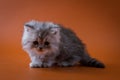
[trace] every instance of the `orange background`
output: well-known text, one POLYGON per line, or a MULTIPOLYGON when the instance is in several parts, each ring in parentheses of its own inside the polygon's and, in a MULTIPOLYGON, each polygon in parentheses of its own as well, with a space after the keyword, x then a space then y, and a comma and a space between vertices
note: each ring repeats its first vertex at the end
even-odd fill
POLYGON ((93 1, 89 0, 0 0, 0 54, 0 80, 54 80, 102 80, 120 80, 120 76, 119 78, 120 72, 120 64, 119 60, 120 52, 120 6, 119 0, 118 1, 114 0, 109 0, 109 2, 104 0, 93 1), (28 65, 30 61, 28 55, 22 50, 21 41, 22 34, 23 30, 23 26, 25 22, 26 22, 32 19, 33 19, 41 21, 52 21, 54 22, 63 24, 65 26, 70 28, 74 30, 87 46, 87 48, 90 54, 94 57, 100 60, 106 64, 106 68, 104 69, 100 69, 85 67, 77 67, 63 68, 59 68, 31 69, 28 65))

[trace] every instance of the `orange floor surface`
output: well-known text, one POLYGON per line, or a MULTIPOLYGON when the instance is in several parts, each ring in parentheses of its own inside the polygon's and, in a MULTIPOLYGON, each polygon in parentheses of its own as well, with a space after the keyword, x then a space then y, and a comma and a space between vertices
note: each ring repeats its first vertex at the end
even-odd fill
POLYGON ((0 80, 120 80, 120 2, 116 0, 0 0, 0 80), (100 60, 105 63, 106 67, 105 69, 94 68, 79 66, 62 68, 58 67, 50 68, 29 68, 29 64, 30 60, 27 54, 27 53, 22 50, 21 41, 24 23, 30 20, 33 19, 41 21, 51 21, 62 24, 67 27, 71 28, 75 31, 79 38, 81 38, 86 45, 90 55, 100 60))

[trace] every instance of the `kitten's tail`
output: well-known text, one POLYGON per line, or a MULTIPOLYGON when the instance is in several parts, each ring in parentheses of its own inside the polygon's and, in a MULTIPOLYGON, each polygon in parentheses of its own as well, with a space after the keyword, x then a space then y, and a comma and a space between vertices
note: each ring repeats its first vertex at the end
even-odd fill
POLYGON ((99 61, 94 58, 89 59, 91 60, 81 60, 80 63, 81 64, 85 66, 93 67, 100 68, 105 68, 105 65, 99 61))

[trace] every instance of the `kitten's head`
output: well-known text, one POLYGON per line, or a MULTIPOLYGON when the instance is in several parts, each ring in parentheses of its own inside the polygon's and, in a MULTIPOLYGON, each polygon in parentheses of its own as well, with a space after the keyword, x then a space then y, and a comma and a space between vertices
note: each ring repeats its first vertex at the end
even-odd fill
POLYGON ((22 41, 23 43, 23 47, 28 48, 30 48, 34 50, 39 53, 45 52, 47 51, 54 50, 58 49, 58 47, 60 40, 60 36, 59 31, 60 33, 60 27, 58 25, 51 22, 43 22, 33 21, 29 21, 31 22, 27 22, 24 26, 24 32, 22 41))

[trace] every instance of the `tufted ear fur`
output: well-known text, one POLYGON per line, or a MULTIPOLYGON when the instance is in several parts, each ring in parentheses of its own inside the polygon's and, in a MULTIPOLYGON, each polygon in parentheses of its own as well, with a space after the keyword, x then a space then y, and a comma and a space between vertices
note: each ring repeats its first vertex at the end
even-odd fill
POLYGON ((55 33, 59 32, 60 28, 58 25, 52 25, 54 26, 50 27, 50 30, 51 34, 57 34, 55 33))
POLYGON ((34 26, 28 23, 27 22, 24 26, 24 27, 26 31, 30 31, 30 30, 34 29, 34 26))
POLYGON ((55 27, 50 29, 51 34, 56 34, 59 30, 59 28, 55 27))

